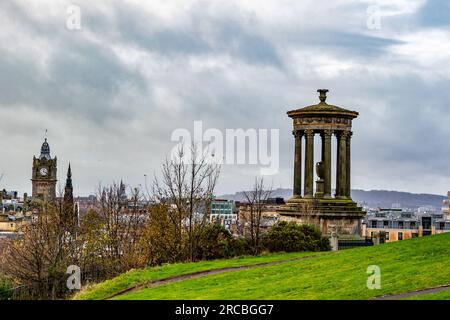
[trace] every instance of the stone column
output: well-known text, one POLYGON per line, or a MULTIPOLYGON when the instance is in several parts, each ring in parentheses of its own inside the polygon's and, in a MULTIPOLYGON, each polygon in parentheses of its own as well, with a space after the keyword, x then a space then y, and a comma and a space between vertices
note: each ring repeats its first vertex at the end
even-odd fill
POLYGON ((314 131, 309 129, 305 131, 306 144, 305 153, 305 166, 304 197, 307 198, 313 198, 314 173, 314 131))
POLYGON ((346 143, 346 181, 345 196, 349 199, 351 199, 351 140, 352 132, 348 132, 346 143))
POLYGON ((325 130, 323 134, 322 147, 322 159, 324 166, 324 198, 331 198, 332 179, 331 178, 331 152, 332 154, 331 145, 331 139, 333 132, 332 130, 325 130))
POLYGON ((301 131, 294 131, 293 133, 295 137, 295 144, 294 167, 294 187, 293 194, 294 198, 301 198, 302 190, 301 192, 302 184, 302 140, 303 132, 301 131))
POLYGON ((340 168, 339 161, 340 157, 339 138, 339 133, 335 131, 336 141, 337 141, 336 160, 336 180, 335 197, 338 198, 340 194, 340 178, 339 180, 340 174, 340 168))
POLYGON ((336 193, 336 198, 341 199, 345 199, 345 192, 347 180, 346 178, 347 174, 346 169, 347 171, 346 161, 347 151, 346 153, 347 137, 348 133, 346 131, 342 131, 338 136, 338 153, 337 160, 336 193))

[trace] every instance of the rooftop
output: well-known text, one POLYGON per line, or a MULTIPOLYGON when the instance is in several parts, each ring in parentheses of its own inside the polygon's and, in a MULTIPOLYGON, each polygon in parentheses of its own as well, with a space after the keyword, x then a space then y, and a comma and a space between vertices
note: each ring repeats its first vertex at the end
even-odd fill
POLYGON ((333 105, 327 104, 326 102, 328 89, 318 89, 319 94, 320 103, 313 105, 308 106, 298 109, 290 111, 287 114, 291 117, 297 117, 320 116, 324 115, 329 116, 342 116, 348 118, 355 118, 358 116, 358 112, 349 110, 333 105))

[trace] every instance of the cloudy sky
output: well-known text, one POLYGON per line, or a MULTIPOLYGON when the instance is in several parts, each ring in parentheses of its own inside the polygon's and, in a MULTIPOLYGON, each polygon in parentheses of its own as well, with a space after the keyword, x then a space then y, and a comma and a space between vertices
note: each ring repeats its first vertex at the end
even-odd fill
MULTIPOLYGON (((352 187, 363 189, 381 189, 443 194, 450 188, 450 5, 447 0, 355 1, 280 0, 198 1, 105 1, 4 0, 0 2, 0 172, 5 174, 0 186, 25 192, 31 192, 31 168, 33 155, 38 155, 46 128, 53 155, 58 155, 59 180, 63 180, 70 160, 72 164, 76 193, 82 195, 93 193, 99 182, 106 184, 122 179, 131 185, 144 184, 144 175, 153 176, 175 144, 170 138, 176 128, 193 130, 194 120, 201 120, 205 128, 230 129, 237 128, 280 129, 280 169, 278 174, 268 177, 275 187, 291 187, 293 150, 292 125, 286 111, 318 102, 316 89, 329 88, 328 102, 360 112, 359 118, 354 121, 352 187), (81 15, 81 29, 73 28, 74 17, 71 5, 78 5, 81 15)), ((225 165, 222 170, 218 193, 228 193, 248 188, 260 170, 259 166, 225 165)))

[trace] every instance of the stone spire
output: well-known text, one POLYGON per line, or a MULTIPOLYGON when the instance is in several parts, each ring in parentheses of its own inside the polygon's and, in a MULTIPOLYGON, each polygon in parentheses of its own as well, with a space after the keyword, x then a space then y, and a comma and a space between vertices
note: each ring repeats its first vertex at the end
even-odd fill
POLYGON ((73 190, 72 177, 71 165, 69 163, 69 167, 68 169, 66 182, 64 196, 63 205, 63 209, 64 219, 68 224, 72 226, 76 226, 78 222, 74 206, 73 190))
POLYGON ((68 187, 73 193, 72 177, 71 166, 69 162, 69 166, 67 176, 66 183, 66 187, 65 187, 67 191, 68 187))

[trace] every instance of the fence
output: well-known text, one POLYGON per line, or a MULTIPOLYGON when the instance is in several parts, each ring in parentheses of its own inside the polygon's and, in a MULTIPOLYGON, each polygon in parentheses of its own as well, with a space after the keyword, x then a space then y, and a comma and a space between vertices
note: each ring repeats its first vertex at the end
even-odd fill
POLYGON ((343 250, 358 247, 362 247, 373 246, 374 244, 373 240, 370 238, 366 238, 362 239, 344 239, 338 240, 338 248, 339 250, 343 250))

